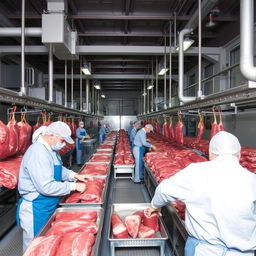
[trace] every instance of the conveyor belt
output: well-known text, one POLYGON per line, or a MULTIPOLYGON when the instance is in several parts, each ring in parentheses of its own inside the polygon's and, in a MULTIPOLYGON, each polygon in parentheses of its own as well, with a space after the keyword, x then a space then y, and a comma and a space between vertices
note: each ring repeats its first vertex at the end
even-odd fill
MULTIPOLYGON (((98 256, 103 255, 110 256, 110 244, 108 241, 108 224, 110 217, 110 207, 114 203, 149 203, 151 200, 144 184, 134 184, 131 179, 114 179, 113 174, 110 179, 109 194, 107 205, 110 206, 106 209, 105 216, 104 225, 102 237, 101 252, 98 256)), ((146 248, 116 248, 115 256, 160 256, 160 249, 156 247, 148 247, 146 248)), ((171 256, 173 255, 171 251, 168 242, 166 245, 166 249, 165 256, 171 256)))

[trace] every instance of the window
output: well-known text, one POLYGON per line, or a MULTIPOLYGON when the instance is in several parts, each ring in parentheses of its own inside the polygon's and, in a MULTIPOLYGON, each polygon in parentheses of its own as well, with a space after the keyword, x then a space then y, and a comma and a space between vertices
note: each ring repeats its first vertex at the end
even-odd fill
MULTIPOLYGON (((204 95, 209 95, 213 93, 214 92, 213 87, 213 79, 207 81, 202 84, 203 92, 204 95)), ((204 69, 204 78, 207 78, 213 75, 214 68, 213 64, 211 64, 207 65, 204 69)))
MULTIPOLYGON (((188 89, 185 89, 185 93, 183 93, 187 96, 195 96, 196 94, 196 92, 197 86, 194 86, 188 89)), ((188 84, 187 88, 188 87, 193 84, 195 83, 195 74, 193 74, 189 76, 188 80, 188 84)))
MULTIPOLYGON (((234 68, 230 71, 230 88, 236 87, 242 85, 246 83, 246 80, 242 75, 240 71, 240 67, 238 66, 234 68)), ((230 52, 230 66, 234 65, 238 63, 240 63, 240 47, 236 48, 230 52)))

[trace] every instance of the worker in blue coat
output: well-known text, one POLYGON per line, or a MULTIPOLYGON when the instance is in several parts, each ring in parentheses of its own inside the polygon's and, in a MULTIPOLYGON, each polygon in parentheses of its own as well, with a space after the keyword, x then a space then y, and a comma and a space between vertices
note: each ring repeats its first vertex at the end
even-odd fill
POLYGON ((81 166, 82 165, 84 164, 84 160, 85 146, 81 142, 85 139, 89 139, 90 137, 87 133, 85 129, 84 128, 84 122, 82 121, 79 122, 79 126, 76 130, 76 157, 77 165, 81 166))
POLYGON ((130 121, 130 124, 127 129, 128 138, 130 138, 130 134, 133 128, 133 126, 135 122, 134 121, 130 121))
POLYGON ((74 142, 71 137, 71 131, 67 124, 59 121, 58 122, 54 122, 47 127, 43 126, 36 130, 33 135, 33 144, 29 147, 24 156, 20 167, 18 187, 20 197, 17 208, 17 224, 20 225, 23 230, 23 252, 32 240, 46 223, 55 210, 59 201, 60 197, 68 194, 72 191, 76 190, 80 192, 84 192, 86 188, 85 182, 87 178, 91 178, 87 175, 80 175, 62 166, 62 162, 58 151, 68 143, 73 144, 74 142), (75 184, 76 180, 83 181, 75 184))
POLYGON ((99 142, 101 145, 104 141, 106 137, 106 128, 108 125, 109 124, 105 124, 101 125, 99 132, 99 142))
POLYGON ((151 124, 147 124, 145 127, 138 131, 135 137, 133 144, 134 144, 133 151, 133 155, 135 159, 135 172, 134 183, 138 183, 139 184, 144 179, 143 168, 143 159, 145 152, 145 147, 147 147, 155 149, 155 146, 147 142, 146 134, 151 132, 153 131, 153 127, 151 124))
POLYGON ((141 127, 141 123, 138 121, 139 122, 135 122, 133 126, 133 130, 132 128, 129 139, 131 147, 133 148, 134 144, 133 145, 135 137, 137 132, 140 128, 141 127))

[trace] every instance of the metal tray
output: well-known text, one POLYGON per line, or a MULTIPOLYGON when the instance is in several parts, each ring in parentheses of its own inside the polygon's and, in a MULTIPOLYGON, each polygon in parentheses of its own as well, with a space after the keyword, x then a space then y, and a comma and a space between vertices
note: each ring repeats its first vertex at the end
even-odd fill
POLYGON ((99 207, 95 207, 77 208, 70 208, 72 207, 67 208, 61 207, 63 208, 57 208, 56 210, 45 225, 39 233, 38 236, 42 236, 45 235, 50 228, 51 227, 51 223, 54 221, 56 213, 61 212, 69 212, 76 211, 74 212, 89 211, 96 211, 97 213, 97 218, 96 223, 98 226, 98 232, 97 232, 94 245, 93 244, 91 255, 95 256, 98 255, 99 251, 99 247, 100 243, 102 230, 104 218, 104 209, 99 207))
MULTIPOLYGON (((83 166, 79 171, 79 174, 86 166, 87 165, 91 165, 100 164, 104 164, 108 165, 108 169, 106 173, 106 175, 109 175, 111 170, 111 165, 107 162, 86 162, 83 166)), ((103 176, 105 176, 104 174, 103 176)))
MULTIPOLYGON (((156 237, 152 238, 137 238, 119 239, 113 238, 112 230, 111 225, 111 216, 109 222, 108 238, 110 242, 115 242, 115 247, 140 247, 155 246, 159 246, 163 243, 168 239, 168 237, 163 221, 161 217, 159 217, 159 232, 156 233, 156 237)), ((150 207, 150 203, 141 203, 137 204, 113 204, 111 208, 111 213, 110 217, 114 212, 116 213, 122 218, 133 213, 137 211, 143 210, 149 207, 150 207)))
POLYGON ((105 203, 107 199, 106 197, 108 186, 109 180, 109 176, 111 175, 106 175, 108 176, 95 176, 93 177, 100 178, 106 178, 105 181, 105 185, 102 191, 101 197, 102 201, 97 203, 65 203, 65 199, 66 200, 68 196, 64 196, 59 203, 60 206, 63 207, 69 207, 67 208, 74 207, 80 208, 83 207, 102 207, 104 203, 105 203))
POLYGON ((124 165, 126 164, 122 165, 113 165, 115 169, 116 168, 127 168, 128 169, 136 167, 135 166, 134 164, 130 164, 124 165))

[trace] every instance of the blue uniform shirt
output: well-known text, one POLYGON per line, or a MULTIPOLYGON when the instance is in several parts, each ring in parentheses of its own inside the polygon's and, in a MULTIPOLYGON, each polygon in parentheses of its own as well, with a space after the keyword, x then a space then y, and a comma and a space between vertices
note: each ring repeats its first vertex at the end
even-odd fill
POLYGON ((129 139, 130 138, 131 145, 133 145, 133 144, 137 131, 136 127, 135 129, 134 127, 131 131, 130 135, 129 139))
POLYGON ((76 130, 76 136, 78 139, 82 139, 83 137, 88 135, 85 129, 83 128, 78 127, 76 130), (85 135, 81 135, 81 132, 85 132, 85 135))
POLYGON ((104 125, 103 124, 100 128, 99 133, 101 135, 106 135, 106 129, 104 125))
POLYGON ((129 138, 131 133, 131 132, 133 128, 133 127, 134 126, 130 125, 127 130, 128 136, 129 138))
POLYGON ((146 141, 146 130, 145 132, 144 128, 140 129, 136 134, 136 135, 134 139, 134 143, 132 143, 136 146, 140 147, 145 146, 145 147, 149 147, 153 146, 146 141))

